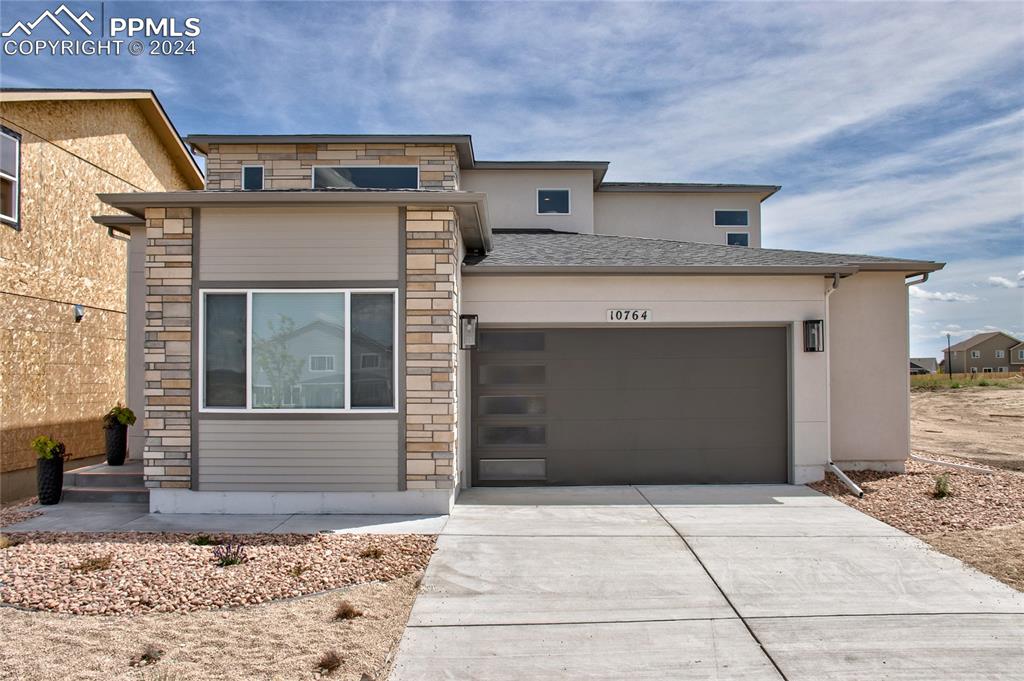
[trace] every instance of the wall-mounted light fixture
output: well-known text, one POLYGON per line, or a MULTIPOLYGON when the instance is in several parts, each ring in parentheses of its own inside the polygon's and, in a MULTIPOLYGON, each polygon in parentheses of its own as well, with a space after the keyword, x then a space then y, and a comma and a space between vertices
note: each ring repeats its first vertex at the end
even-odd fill
POLYGON ((85 307, 80 304, 74 304, 73 307, 74 322, 79 323, 84 318, 85 312, 85 307))
POLYGON ((803 322, 804 336, 804 352, 824 352, 824 324, 823 320, 806 320, 803 322))
POLYGON ((469 350, 476 349, 478 342, 478 315, 460 315, 460 348, 464 350, 469 350))

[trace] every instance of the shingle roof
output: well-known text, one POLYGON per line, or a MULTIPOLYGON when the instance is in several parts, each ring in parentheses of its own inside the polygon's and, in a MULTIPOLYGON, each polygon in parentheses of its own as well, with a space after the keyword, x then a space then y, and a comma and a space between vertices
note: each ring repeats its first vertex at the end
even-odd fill
POLYGON ((1004 332, 997 331, 978 334, 965 340, 952 345, 947 349, 954 351, 966 350, 980 343, 1001 335, 1008 337, 1016 342, 1017 339, 1004 332))
POLYGON ((496 230, 493 235, 493 250, 485 255, 470 255, 465 260, 465 272, 478 272, 566 270, 571 271, 617 269, 713 271, 813 271, 849 273, 866 269, 917 272, 933 271, 942 268, 942 263, 871 256, 755 248, 619 236, 567 233, 548 230, 532 231, 506 231, 496 230))

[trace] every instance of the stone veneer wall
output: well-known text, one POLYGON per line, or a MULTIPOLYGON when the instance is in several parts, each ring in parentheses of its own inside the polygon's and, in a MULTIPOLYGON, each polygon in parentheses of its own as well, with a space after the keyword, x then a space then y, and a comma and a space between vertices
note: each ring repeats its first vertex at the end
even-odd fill
POLYGON ((150 208, 145 211, 146 223, 146 251, 145 404, 144 425, 146 436, 144 470, 147 487, 188 488, 191 484, 191 456, 192 278, 193 216, 191 208, 150 208))
POLYGON ((361 166, 399 165, 418 166, 420 170, 420 186, 424 189, 458 189, 460 183, 458 155, 455 145, 433 145, 390 143, 376 144, 287 144, 211 145, 207 159, 207 188, 212 189, 240 189, 242 165, 262 165, 264 169, 264 189, 311 189, 312 166, 316 165, 361 166))
POLYGON ((408 489, 453 489, 457 483, 455 463, 457 440, 458 296, 457 282, 458 254, 458 219, 451 207, 408 206, 405 218, 406 298, 406 484, 408 489))

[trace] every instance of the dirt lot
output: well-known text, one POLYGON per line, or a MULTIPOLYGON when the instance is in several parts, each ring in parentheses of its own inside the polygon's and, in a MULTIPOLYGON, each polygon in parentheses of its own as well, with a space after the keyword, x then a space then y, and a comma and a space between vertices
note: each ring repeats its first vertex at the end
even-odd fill
POLYGON ((931 392, 912 392, 911 397, 911 442, 914 453, 924 456, 943 456, 969 460, 996 467, 1024 472, 1024 388, 962 388, 955 390, 939 390, 931 392))
POLYGON ((0 680, 47 681, 54 679, 196 681, 231 679, 273 680, 314 679, 320 656, 332 649, 343 659, 340 667, 325 679, 351 681, 367 678, 379 681, 385 679, 410 611, 420 575, 416 574, 387 582, 360 585, 347 590, 228 610, 129 616, 102 617, 19 611, 11 608, 0 609, 0 680), (148 643, 163 651, 162 657, 153 665, 140 668, 130 664, 148 643), (362 616, 346 621, 333 620, 334 610, 342 599, 364 612, 362 616))

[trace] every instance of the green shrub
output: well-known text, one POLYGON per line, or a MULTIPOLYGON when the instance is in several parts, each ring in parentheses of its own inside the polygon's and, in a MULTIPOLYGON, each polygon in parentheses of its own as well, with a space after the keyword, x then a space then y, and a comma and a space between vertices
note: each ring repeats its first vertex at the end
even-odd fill
POLYGON ((934 497, 940 499, 948 497, 952 495, 949 473, 942 473, 935 478, 934 497))
POLYGON ((198 546, 215 546, 222 543, 207 534, 198 534, 188 539, 188 543, 198 546))
POLYGON ((132 410, 118 402, 115 406, 111 408, 104 417, 104 428, 108 429, 112 429, 120 425, 130 426, 136 424, 136 416, 132 410))
POLYGON ((39 459, 48 460, 57 457, 64 458, 66 453, 66 449, 63 442, 56 441, 46 435, 40 435, 31 441, 31 449, 35 450, 39 459))

